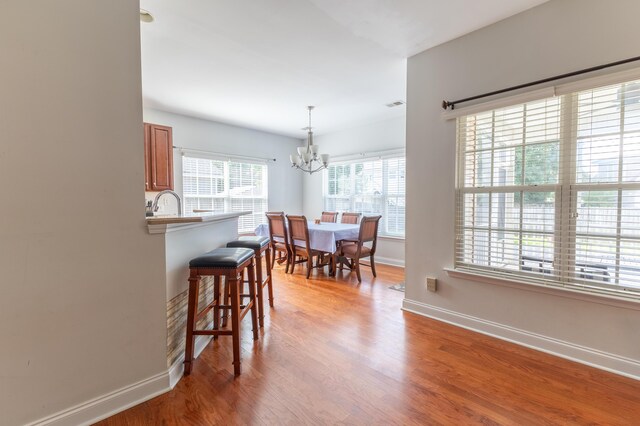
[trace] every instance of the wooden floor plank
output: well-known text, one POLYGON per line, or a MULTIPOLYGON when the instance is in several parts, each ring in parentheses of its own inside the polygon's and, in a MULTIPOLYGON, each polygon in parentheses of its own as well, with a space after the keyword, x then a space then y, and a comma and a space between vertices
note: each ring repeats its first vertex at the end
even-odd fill
POLYGON ((294 275, 285 274, 281 267, 275 270, 275 308, 268 310, 259 341, 252 341, 249 318, 245 318, 242 339, 243 375, 233 378, 231 340, 223 337, 209 344, 194 364, 192 375, 181 380, 174 390, 105 420, 99 425, 226 425, 233 424, 278 425, 331 424, 358 425, 382 424, 415 425, 429 424, 540 425, 570 424, 640 425, 640 382, 582 365, 400 310, 403 294, 387 287, 405 280, 402 268, 379 265, 376 280, 365 268, 361 285, 353 275, 345 271, 333 278, 317 270, 308 281, 304 277, 304 268, 298 268, 294 275))

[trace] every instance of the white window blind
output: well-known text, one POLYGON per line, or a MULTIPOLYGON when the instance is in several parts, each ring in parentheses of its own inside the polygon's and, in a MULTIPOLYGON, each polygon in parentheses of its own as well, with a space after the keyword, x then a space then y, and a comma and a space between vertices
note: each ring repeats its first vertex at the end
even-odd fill
POLYGON ((258 225, 266 222, 265 213, 268 207, 267 180, 268 170, 266 164, 227 161, 187 156, 183 156, 183 194, 186 213, 198 209, 208 209, 218 212, 228 212, 251 211, 252 214, 239 216, 239 232, 253 232, 258 225))
POLYGON ((460 117, 457 122, 458 157, 456 243, 456 268, 539 283, 640 299, 640 214, 636 213, 640 208, 640 81, 632 81, 460 117))
POLYGON ((367 215, 383 215, 378 229, 380 235, 404 237, 405 225, 405 157, 400 157, 332 164, 324 172, 324 209, 328 211, 349 212, 357 212, 367 215))

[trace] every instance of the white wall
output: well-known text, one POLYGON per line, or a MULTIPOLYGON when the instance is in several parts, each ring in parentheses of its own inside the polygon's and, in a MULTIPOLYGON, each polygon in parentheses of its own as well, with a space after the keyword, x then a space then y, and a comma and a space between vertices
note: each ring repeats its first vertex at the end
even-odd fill
POLYGON ((1 186, 0 241, 0 416, 2 425, 24 424, 154 376, 166 370, 166 306, 164 282, 164 255, 159 237, 147 234, 143 205, 143 144, 138 1, 60 0, 4 0, 0 6, 0 130, 0 176, 1 186))
MULTIPOLYGON (((321 153, 326 153, 334 157, 346 156, 354 154, 375 152, 405 147, 405 117, 400 117, 366 125, 352 128, 333 133, 318 136, 314 138, 314 144, 318 145, 321 153)), ((322 172, 311 175, 305 174, 303 181, 303 212, 309 219, 317 218, 324 209, 322 191, 322 172)), ((378 262, 403 265, 405 260, 404 249, 405 243, 403 239, 379 237, 376 258, 378 262)))
MULTIPOLYGON (((294 152, 299 143, 298 139, 273 134, 177 114, 145 108, 144 113, 144 121, 156 124, 171 126, 173 130, 173 144, 180 147, 233 155, 240 155, 263 158, 275 158, 276 162, 268 162, 269 176, 268 194, 269 200, 269 211, 283 211, 294 214, 302 211, 302 180, 298 172, 290 168, 289 154, 294 152)), ((174 179, 176 192, 182 196, 182 159, 179 150, 174 150, 174 179)), ((172 197, 165 197, 170 201, 172 197)))
POLYGON ((640 2, 629 0, 606 2, 598 0, 554 0, 533 9, 412 57, 408 62, 407 158, 408 174, 407 286, 405 308, 459 324, 640 378, 640 346, 637 339, 640 316, 638 304, 604 304, 589 298, 581 299, 554 292, 535 292, 529 287, 510 287, 450 278, 443 269, 453 265, 454 241, 454 197, 455 123, 441 119, 442 99, 456 99, 638 55, 640 2), (440 287, 438 293, 426 293, 424 282, 427 275, 438 277, 440 287))

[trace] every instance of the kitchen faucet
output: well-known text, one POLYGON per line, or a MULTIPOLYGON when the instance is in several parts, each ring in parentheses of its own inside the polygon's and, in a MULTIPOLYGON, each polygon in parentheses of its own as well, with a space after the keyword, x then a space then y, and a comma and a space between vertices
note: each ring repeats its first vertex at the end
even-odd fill
POLYGON ((152 206, 152 210, 153 212, 157 212, 159 208, 158 203, 158 202, 161 197, 162 196, 166 194, 171 194, 177 199, 178 215, 182 214, 181 201, 179 195, 175 192, 171 190, 163 190, 157 194, 153 202, 152 206))

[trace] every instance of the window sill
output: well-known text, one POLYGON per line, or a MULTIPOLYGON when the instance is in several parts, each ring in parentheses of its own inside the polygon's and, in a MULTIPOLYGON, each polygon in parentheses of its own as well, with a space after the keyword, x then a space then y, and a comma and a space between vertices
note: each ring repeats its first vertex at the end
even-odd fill
POLYGON ((568 288, 554 287, 549 285, 532 283, 492 276, 491 275, 459 270, 452 268, 443 268, 449 277, 456 278, 502 286, 540 293, 549 294, 554 296, 580 300, 592 303, 596 303, 634 310, 640 310, 640 300, 620 297, 599 293, 592 293, 568 288))
POLYGON ((405 239, 405 237, 396 236, 384 235, 378 235, 378 239, 384 239, 391 240, 404 241, 405 239))

